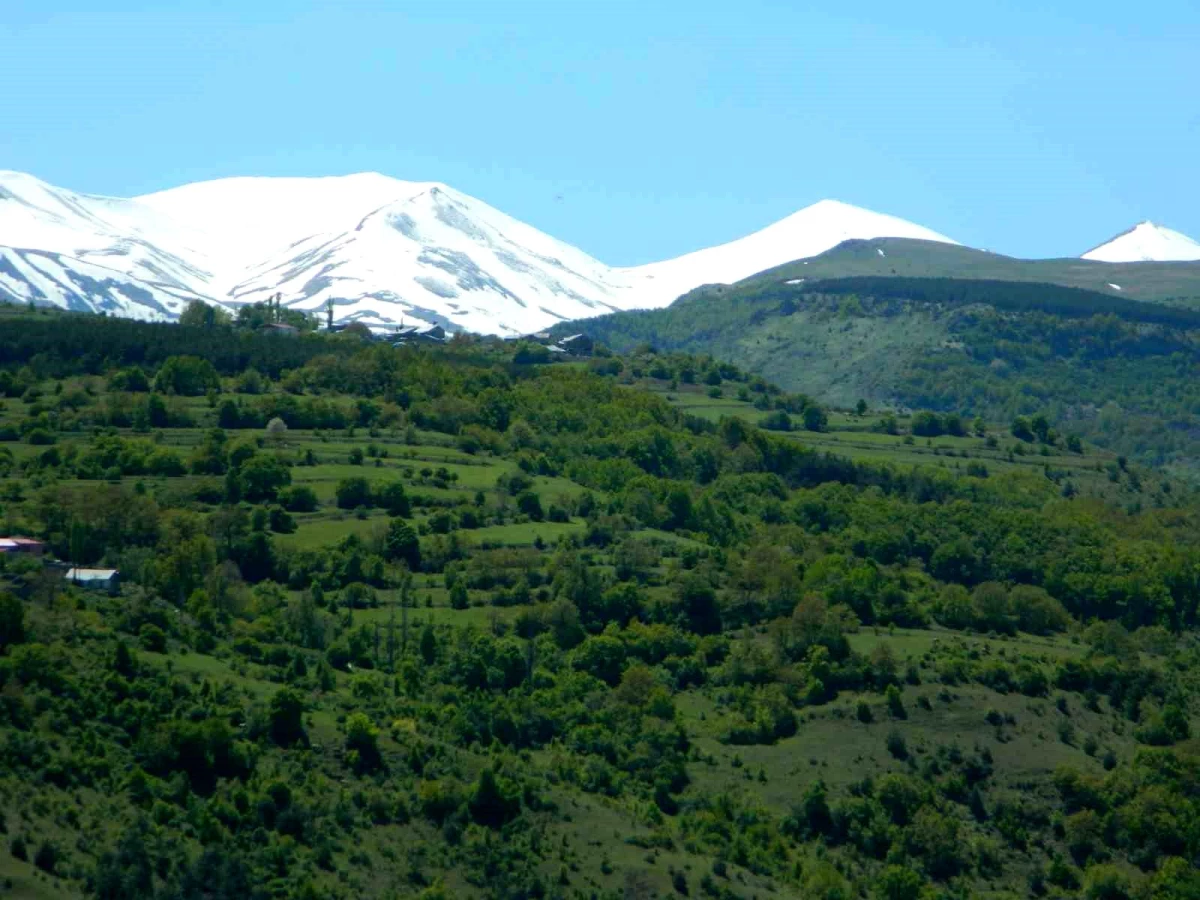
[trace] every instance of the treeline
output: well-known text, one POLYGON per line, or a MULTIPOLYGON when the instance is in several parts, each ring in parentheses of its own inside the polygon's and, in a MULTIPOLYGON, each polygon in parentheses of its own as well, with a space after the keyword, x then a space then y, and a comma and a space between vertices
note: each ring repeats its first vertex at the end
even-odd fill
POLYGON ((54 313, 6 318, 0 330, 0 364, 7 366, 31 365, 42 378, 104 373, 115 367, 134 365, 155 368, 173 356, 200 356, 222 374, 233 375, 250 368, 277 378, 283 371, 301 366, 320 354, 344 355, 353 352, 361 342, 349 339, 340 340, 312 334, 278 335, 217 324, 210 327, 191 327, 85 314, 54 313))
POLYGON ((1200 311, 1131 300, 1099 292, 1045 283, 977 279, 921 278, 890 276, 862 276, 806 282, 794 288, 795 293, 809 295, 859 296, 867 298, 890 299, 955 306, 985 304, 1000 309, 1021 312, 1037 311, 1072 318, 1112 315, 1133 322, 1143 322, 1187 329, 1200 327, 1200 311))

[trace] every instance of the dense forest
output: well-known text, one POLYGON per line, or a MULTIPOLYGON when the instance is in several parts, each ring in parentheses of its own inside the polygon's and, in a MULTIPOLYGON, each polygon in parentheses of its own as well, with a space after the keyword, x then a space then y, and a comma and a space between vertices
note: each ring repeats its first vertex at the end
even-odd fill
POLYGON ((996 421, 1043 412, 1062 430, 1072 430, 1111 450, 1195 478, 1196 435, 1200 433, 1200 339, 1196 311, 1048 284, 889 277, 862 277, 831 280, 768 282, 760 278, 739 286, 699 289, 665 310, 615 314, 588 321, 589 333, 622 353, 643 347, 711 354, 825 402, 850 407, 860 398, 901 409, 932 409, 996 421))
MULTIPOLYGON (((1028 419, 944 416, 945 402, 908 418, 863 404, 845 415, 707 355, 639 352, 548 362, 531 346, 460 336, 442 346, 390 347, 350 335, 271 335, 231 323, 158 325, 10 310, 0 324, 0 539, 0 595, 0 895, 103 898, 530 897, 886 898, 985 897, 1191 898, 1200 894, 1200 754, 1192 736, 1200 667, 1200 514, 1187 486, 1054 428, 1041 407, 1028 419)), ((959 328, 996 356, 1092 320, 1050 313, 994 323, 970 304, 959 328)), ((1140 339, 1114 317, 1108 347, 1140 339)), ((1086 357, 1094 339, 1084 330, 1063 352, 1086 357)))

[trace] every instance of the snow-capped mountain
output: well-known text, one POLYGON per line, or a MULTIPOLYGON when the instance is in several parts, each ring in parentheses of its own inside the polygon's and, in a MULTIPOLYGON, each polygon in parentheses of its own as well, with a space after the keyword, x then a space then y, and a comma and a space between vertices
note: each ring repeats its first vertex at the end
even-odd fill
POLYGON ((624 270, 643 307, 667 306, 684 293, 702 284, 732 283, 786 262, 818 255, 849 239, 868 239, 884 237, 920 239, 955 244, 951 239, 911 222, 832 200, 821 200, 757 232, 729 243, 697 251, 666 261, 624 270))
POLYGON ((232 307, 281 293, 285 306, 318 313, 332 300, 336 320, 373 324, 424 323, 509 336, 539 330, 559 321, 584 318, 620 309, 662 307, 701 283, 732 282, 796 258, 818 254, 849 238, 899 237, 950 240, 918 225, 833 201, 822 201, 740 240, 663 262, 631 268, 613 268, 446 185, 402 181, 371 173, 329 178, 233 178, 193 184, 128 200, 81 194, 57 188, 22 173, 0 172, 0 298, 145 318, 170 319, 195 298, 232 307))
POLYGON ((1145 220, 1107 242, 1083 254, 1081 258, 1090 260, 1108 262, 1131 262, 1152 261, 1163 262, 1200 260, 1200 243, 1184 234, 1145 220))

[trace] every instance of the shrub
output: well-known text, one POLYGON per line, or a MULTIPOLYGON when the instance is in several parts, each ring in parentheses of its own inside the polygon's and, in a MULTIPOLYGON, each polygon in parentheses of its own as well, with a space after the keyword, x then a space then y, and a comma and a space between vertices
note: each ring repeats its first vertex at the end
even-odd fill
POLYGON ((886 740, 886 746, 889 753, 895 758, 902 761, 907 759, 909 755, 905 739, 901 733, 896 729, 892 729, 888 734, 886 740))
POLYGON ((532 491, 525 491, 517 496, 517 506, 520 512, 534 521, 542 521, 544 517, 543 509, 538 494, 532 491))
POLYGON ((789 432, 793 430, 793 424, 791 419, 785 410, 777 410, 760 420, 759 426, 765 429, 774 431, 789 432))
POLYGON ((1018 585, 1007 595, 1011 613, 1016 619, 1017 626, 1021 631, 1041 635, 1065 631, 1072 620, 1063 605, 1042 588, 1028 585, 1018 585))
POLYGON ((365 477, 351 477, 340 480, 335 489, 336 501, 339 509, 351 510, 361 507, 370 507, 372 503, 372 494, 369 483, 365 477))
POLYGON ((378 490, 376 496, 376 501, 379 506, 386 510, 390 517, 408 517, 411 513, 411 505, 402 481, 391 481, 381 486, 378 490))
POLYGON ((269 710, 269 730, 272 741, 281 746, 287 747, 306 740, 307 736, 303 724, 304 701, 300 694, 289 688, 282 688, 272 697, 269 710))
POLYGON ((1121 900, 1134 896, 1133 885, 1128 875, 1116 866, 1109 864, 1092 865, 1085 871, 1083 886, 1083 896, 1088 900, 1121 900))
POLYGON ((154 383, 155 390, 164 393, 186 396, 201 396, 210 390, 220 390, 220 379, 213 365, 207 360, 192 356, 172 356, 167 359, 160 368, 154 383))
POLYGON ((24 607, 21 601, 11 593, 0 591, 0 653, 12 645, 18 644, 25 641, 24 607))
POLYGON ((39 869, 49 874, 54 874, 58 860, 58 853, 56 847, 49 842, 44 842, 39 847, 34 857, 34 865, 39 869))
POLYGON ((238 470, 238 474, 243 496, 246 500, 253 502, 275 499, 279 491, 291 483, 291 474, 286 464, 274 455, 264 454, 256 454, 245 461, 238 470))
POLYGON ((142 649, 152 652, 162 653, 166 651, 166 635, 161 629, 152 624, 144 624, 139 631, 139 643, 142 649))
POLYGON ((56 435, 51 431, 45 428, 39 427, 35 427, 26 434, 26 440, 30 445, 41 446, 46 446, 55 444, 57 439, 56 435))
POLYGON ((497 828, 514 818, 520 813, 520 793, 518 788, 506 779, 497 776, 490 766, 483 769, 468 800, 468 809, 473 820, 478 823, 488 827, 497 828))
POLYGON ((886 700, 890 714, 893 718, 900 719, 907 719, 907 713, 903 703, 902 696, 899 688, 894 684, 888 686, 886 693, 886 700))
POLYGON ((289 512, 314 512, 319 505, 316 493, 309 487, 302 485, 296 485, 279 491, 277 498, 280 504, 289 512))
POLYGON ((269 527, 274 533, 287 534, 293 533, 296 529, 296 523, 292 516, 288 513, 280 506, 272 506, 269 511, 269 527))
POLYGON ((875 896, 883 900, 917 900, 921 895, 923 883, 921 876, 911 869, 897 865, 892 865, 887 867, 879 877, 876 883, 875 896))
POLYGON ((357 772, 364 773, 373 771, 383 765, 378 746, 378 731, 364 713, 359 712, 349 716, 346 723, 346 733, 345 746, 350 764, 357 772))
POLYGON ((404 519, 394 518, 390 520, 384 542, 384 554, 387 559, 405 562, 411 571, 417 571, 421 564, 421 550, 418 536, 415 530, 404 519))

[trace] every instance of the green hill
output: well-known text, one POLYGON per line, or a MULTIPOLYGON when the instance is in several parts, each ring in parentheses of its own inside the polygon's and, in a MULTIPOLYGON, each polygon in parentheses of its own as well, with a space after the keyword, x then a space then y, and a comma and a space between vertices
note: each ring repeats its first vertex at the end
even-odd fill
POLYGON ((561 327, 566 331, 585 327, 590 335, 623 353, 647 344, 659 349, 709 354, 836 406, 850 409, 861 397, 871 405, 952 412, 1006 423, 1018 416, 1045 414, 1061 432, 1073 432, 1120 453, 1181 472, 1192 471, 1200 432, 1199 313, 1192 309, 1046 283, 979 279, 865 275, 830 279, 797 279, 763 275, 737 285, 698 289, 664 310, 615 314, 561 327))
POLYGON ((1200 888, 1200 750, 1192 737, 1200 692, 1200 515, 1193 495, 1095 447, 1055 437, 1037 420, 1016 451, 992 425, 922 412, 875 429, 876 414, 842 414, 708 357, 645 353, 533 365, 531 348, 460 336, 444 346, 393 348, 346 336, 279 339, 217 324, 195 328, 9 310, 0 346, 0 533, 43 541, 44 556, 3 544, 0 570, 0 897, 183 898, 697 898, 1192 897, 1200 888), (120 570, 111 591, 88 590, 63 574, 67 564, 120 570))
POLYGON ((1024 260, 951 244, 898 238, 884 238, 869 240, 850 240, 816 257, 785 264, 746 280, 742 284, 767 283, 797 279, 824 279, 869 276, 893 276, 907 278, 945 278, 1032 282, 1078 288, 1119 297, 1190 307, 1200 306, 1200 262, 1169 262, 1105 263, 1075 258, 1036 260, 1024 260))

